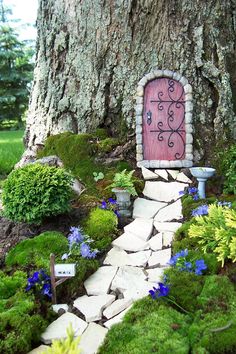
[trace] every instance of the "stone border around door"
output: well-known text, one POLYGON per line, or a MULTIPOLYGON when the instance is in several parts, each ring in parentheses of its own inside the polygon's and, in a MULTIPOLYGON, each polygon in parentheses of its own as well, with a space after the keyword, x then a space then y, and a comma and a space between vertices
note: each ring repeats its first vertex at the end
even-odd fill
POLYGON ((192 113, 193 109, 192 94, 192 86, 189 84, 187 79, 179 73, 169 70, 154 70, 147 74, 139 81, 137 89, 136 98, 136 159, 138 167, 155 168, 174 168, 191 167, 193 164, 193 138, 192 134, 193 130, 192 123, 192 113), (169 78, 178 81, 183 85, 185 96, 185 125, 186 135, 185 156, 185 160, 143 160, 143 140, 142 133, 143 115, 144 95, 144 91, 145 87, 148 82, 161 77, 169 78))

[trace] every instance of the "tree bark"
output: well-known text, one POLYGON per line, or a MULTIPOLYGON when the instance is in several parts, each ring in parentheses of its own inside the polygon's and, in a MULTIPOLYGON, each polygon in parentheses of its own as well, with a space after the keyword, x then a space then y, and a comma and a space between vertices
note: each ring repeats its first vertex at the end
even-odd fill
POLYGON ((114 133, 119 134, 125 122, 130 131, 134 126, 135 115, 134 111, 136 87, 138 82, 145 74, 154 69, 168 69, 179 72, 187 78, 193 87, 194 110, 193 114, 194 126, 194 150, 195 162, 202 158, 209 159, 216 144, 236 137, 236 123, 235 119, 236 103, 236 51, 235 47, 236 33, 236 0, 59 0, 40 0, 37 25, 38 29, 37 51, 33 90, 31 96, 26 133, 26 141, 28 148, 43 143, 47 136, 66 131, 77 133, 90 131, 98 127, 107 127, 114 133))

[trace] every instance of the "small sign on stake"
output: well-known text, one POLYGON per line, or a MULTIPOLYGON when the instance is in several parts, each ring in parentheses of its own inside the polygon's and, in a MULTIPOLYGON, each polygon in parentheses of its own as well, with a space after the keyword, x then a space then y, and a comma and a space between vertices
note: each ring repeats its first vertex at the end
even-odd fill
POLYGON ((56 305, 57 300, 56 295, 56 287, 66 281, 66 280, 71 278, 75 276, 75 268, 76 264, 55 264, 55 255, 51 253, 50 258, 50 274, 51 278, 52 298, 52 303, 56 305), (56 278, 60 279, 56 281, 56 278))

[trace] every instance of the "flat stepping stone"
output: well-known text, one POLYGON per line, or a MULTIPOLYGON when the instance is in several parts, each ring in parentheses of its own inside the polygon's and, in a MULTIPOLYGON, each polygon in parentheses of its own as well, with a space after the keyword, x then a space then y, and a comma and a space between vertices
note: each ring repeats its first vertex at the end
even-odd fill
POLYGON ((112 246, 114 246, 120 249, 133 252, 141 251, 149 248, 148 243, 142 240, 138 237, 130 233, 126 232, 112 242, 112 246))
POLYGON ((151 255, 151 251, 149 250, 145 251, 142 251, 133 253, 128 255, 129 259, 127 265, 135 266, 140 267, 145 267, 148 262, 149 259, 151 255))
POLYGON ((51 347, 44 345, 40 345, 40 346, 34 349, 27 354, 37 354, 42 353, 47 351, 45 350, 47 350, 51 347))
POLYGON ((108 319, 109 319, 115 316, 126 309, 127 308, 133 303, 132 299, 125 298, 127 299, 119 299, 115 301, 103 311, 103 315, 108 319))
POLYGON ((52 340, 59 339, 66 339, 67 335, 66 329, 69 328, 71 322, 71 324, 74 334, 75 337, 79 336, 84 332, 88 325, 87 323, 75 315, 71 313, 67 312, 51 323, 43 333, 41 336, 41 339, 44 344, 51 344, 52 340))
POLYGON ((176 182, 163 182, 159 181, 155 182, 150 181, 146 181, 145 183, 145 187, 143 191, 143 194, 147 197, 151 199, 156 201, 169 202, 179 199, 181 197, 179 194, 180 191, 185 190, 183 189, 189 185, 187 184, 176 182))
POLYGON ((156 174, 167 181, 168 181, 168 174, 166 170, 164 169, 155 169, 154 173, 155 171, 155 175, 156 174))
POLYGON ((166 247, 170 247, 172 243, 174 236, 174 232, 173 232, 165 231, 167 232, 163 232, 163 237, 162 235, 163 242, 163 246, 166 247))
POLYGON ((158 175, 148 169, 144 167, 141 167, 142 171, 142 173, 144 180, 157 179, 158 179, 158 175))
POLYGON ((134 221, 124 227, 124 231, 127 232, 131 233, 138 237, 144 241, 147 241, 150 237, 152 233, 153 229, 153 220, 151 219, 136 218, 134 221))
POLYGON ((174 180, 176 180, 177 177, 180 172, 178 171, 180 170, 167 170, 167 171, 174 180))
POLYGON ((171 248, 167 248, 169 249, 160 250, 160 251, 153 252, 150 258, 149 259, 148 263, 149 267, 161 265, 159 266, 168 266, 168 261, 170 260, 171 256, 171 248))
POLYGON ((190 184, 193 183, 191 179, 190 179, 182 172, 178 174, 176 179, 177 181, 190 184))
POLYGON ((132 286, 128 289, 125 291, 123 293, 124 298, 132 298, 133 301, 135 301, 142 298, 147 296, 149 293, 149 289, 150 291, 153 287, 153 283, 152 282, 144 281, 140 281, 140 282, 135 285, 137 286, 132 286))
POLYGON ((153 269, 147 269, 146 271, 148 275, 148 281, 151 282, 155 282, 157 283, 162 281, 162 278, 165 268, 155 268, 153 269))
POLYGON ((145 280, 146 276, 141 268, 129 266, 125 266, 119 268, 116 275, 113 280, 111 286, 111 290, 115 290, 114 291, 118 290, 122 293, 131 287, 136 287, 138 283, 145 280))
POLYGON ((167 205, 167 204, 162 202, 152 201, 142 198, 137 198, 134 202, 133 213, 133 217, 134 219, 139 218, 151 219, 154 218, 154 217, 160 209, 167 205))
POLYGON ((157 214, 154 219, 155 221, 160 222, 164 222, 169 221, 182 219, 183 218, 182 211, 182 204, 180 199, 175 202, 161 209, 157 214))
POLYGON ((105 259, 103 263, 108 265, 109 264, 113 266, 123 266, 128 265, 129 261, 129 256, 126 251, 120 249, 116 247, 113 247, 107 254, 105 259))
POLYGON ((154 251, 161 250, 163 245, 162 238, 162 233, 158 233, 149 240, 149 244, 150 248, 154 251))
POLYGON ((86 290, 88 295, 101 295, 106 294, 109 292, 112 281, 117 271, 118 267, 114 266, 102 266, 84 282, 84 286, 86 290))
POLYGON ((116 316, 109 320, 104 323, 104 326, 108 328, 109 329, 115 324, 122 322, 122 320, 126 313, 131 309, 132 305, 125 310, 120 313, 116 316))
POLYGON ((98 349, 102 344, 106 335, 108 330, 100 325, 99 325, 95 323, 89 323, 88 327, 86 329, 82 335, 80 339, 79 345, 79 349, 81 349, 81 354, 93 354, 97 353, 98 349))
POLYGON ((154 221, 154 226, 157 231, 161 232, 165 231, 176 232, 182 225, 181 223, 177 222, 158 222, 154 221))
POLYGON ((113 295, 109 295, 89 296, 85 295, 83 296, 78 298, 74 301, 73 306, 77 308, 85 316, 86 322, 90 322, 99 320, 102 318, 102 314, 103 310, 113 302, 115 301, 115 296, 113 295))

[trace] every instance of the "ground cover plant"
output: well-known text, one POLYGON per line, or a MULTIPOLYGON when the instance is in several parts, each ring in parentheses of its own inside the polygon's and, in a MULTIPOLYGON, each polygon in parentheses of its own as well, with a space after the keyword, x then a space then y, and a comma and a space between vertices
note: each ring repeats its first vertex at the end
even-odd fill
POLYGON ((5 176, 12 170, 14 166, 19 160, 24 150, 23 141, 23 130, 17 130, 15 131, 1 131, 0 134, 0 176, 5 176))

